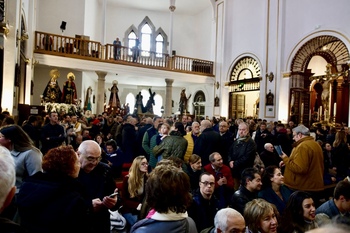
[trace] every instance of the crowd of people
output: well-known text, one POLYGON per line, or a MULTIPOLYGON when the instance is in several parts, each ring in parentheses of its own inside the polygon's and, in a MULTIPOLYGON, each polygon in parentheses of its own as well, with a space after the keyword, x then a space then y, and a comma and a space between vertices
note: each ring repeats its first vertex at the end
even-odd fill
POLYGON ((177 119, 173 117, 140 117, 136 115, 114 116, 104 112, 98 115, 91 114, 78 116, 50 111, 43 119, 32 115, 21 126, 14 123, 9 115, 2 115, 0 133, 0 232, 102 232, 113 232, 111 221, 111 211, 117 211, 126 221, 124 232, 188 232, 192 233, 223 232, 250 232, 254 233, 291 232, 310 232, 335 227, 346 232, 350 229, 350 156, 349 145, 350 133, 346 126, 340 129, 324 128, 320 125, 309 128, 291 121, 286 124, 258 119, 193 119, 187 114, 177 119), (279 146, 282 151, 278 154, 274 146, 279 146), (331 189, 331 193, 324 190, 331 189))

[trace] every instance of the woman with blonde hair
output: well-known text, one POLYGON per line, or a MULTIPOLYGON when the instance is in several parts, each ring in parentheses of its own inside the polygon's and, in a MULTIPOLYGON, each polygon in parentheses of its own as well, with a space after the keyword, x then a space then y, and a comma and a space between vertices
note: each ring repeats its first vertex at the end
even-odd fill
POLYGON ((148 174, 148 164, 147 160, 145 156, 142 155, 137 157, 133 160, 132 164, 129 170, 129 174, 124 177, 121 196, 122 196, 123 205, 120 211, 130 225, 131 227, 135 224, 138 219, 139 212, 140 212, 143 200, 145 196, 145 185, 147 180, 148 174))
POLYGON ((276 233, 277 231, 278 223, 277 219, 279 215, 277 208, 272 204, 268 202, 263 199, 258 198, 251 201, 246 204, 244 212, 244 218, 250 233, 276 233))

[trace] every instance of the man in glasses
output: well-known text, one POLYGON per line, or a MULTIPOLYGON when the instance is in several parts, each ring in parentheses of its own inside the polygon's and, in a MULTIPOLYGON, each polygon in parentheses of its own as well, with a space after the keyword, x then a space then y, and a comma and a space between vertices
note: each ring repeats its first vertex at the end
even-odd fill
POLYGON ((118 196, 108 197, 113 193, 117 192, 116 184, 111 173, 108 165, 104 163, 100 162, 101 158, 101 148, 98 143, 92 140, 85 140, 80 145, 77 152, 79 156, 81 167, 79 174, 78 179, 84 186, 86 193, 86 200, 90 207, 90 219, 89 223, 91 226, 91 232, 102 233, 110 233, 110 216, 109 209, 114 210, 118 209, 120 202, 118 196))
POLYGON ((200 175, 199 189, 194 193, 193 197, 193 201, 188 211, 190 217, 195 221, 198 232, 213 225, 214 225, 214 218, 218 210, 222 208, 220 205, 219 201, 214 194, 215 184, 215 178, 211 173, 205 172, 200 175))

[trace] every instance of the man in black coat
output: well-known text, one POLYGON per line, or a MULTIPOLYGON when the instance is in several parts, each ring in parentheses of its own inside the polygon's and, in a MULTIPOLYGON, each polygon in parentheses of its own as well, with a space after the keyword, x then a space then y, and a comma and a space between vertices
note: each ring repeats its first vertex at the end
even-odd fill
POLYGON ((229 165, 232 169, 232 175, 234 179, 235 183, 235 190, 237 190, 239 186, 241 174, 245 168, 253 167, 256 154, 256 145, 254 141, 249 134, 249 127, 247 123, 243 122, 239 124, 238 132, 239 138, 235 140, 233 144, 230 149, 230 151, 228 155, 229 165))
POLYGON ((209 155, 214 152, 218 152, 220 149, 220 134, 213 129, 212 126, 211 122, 208 120, 202 120, 200 124, 200 129, 201 133, 197 139, 194 146, 193 154, 198 154, 201 158, 203 167, 211 162, 209 160, 209 155))
POLYGON ((260 174, 258 170, 254 168, 248 168, 244 170, 243 171, 241 177, 241 184, 238 190, 233 194, 230 207, 236 210, 242 214, 243 216, 244 209, 246 204, 254 199, 258 198, 258 191, 260 191, 262 186, 261 178, 260 174))
POLYGON ((65 131, 63 126, 59 124, 58 123, 58 114, 55 112, 50 112, 49 114, 49 118, 50 122, 41 128, 41 140, 42 146, 41 150, 43 155, 45 155, 48 150, 59 146, 64 142, 65 138, 65 131))
POLYGON ((94 140, 86 140, 81 143, 78 149, 78 153, 81 166, 78 179, 82 184, 86 193, 85 198, 86 202, 90 207, 89 216, 90 220, 86 223, 89 224, 91 233, 110 233, 110 216, 109 209, 114 210, 119 209, 121 202, 119 197, 115 198, 107 198, 111 194, 117 192, 116 184, 110 171, 110 168, 107 164, 100 162, 101 158, 101 148, 94 140))

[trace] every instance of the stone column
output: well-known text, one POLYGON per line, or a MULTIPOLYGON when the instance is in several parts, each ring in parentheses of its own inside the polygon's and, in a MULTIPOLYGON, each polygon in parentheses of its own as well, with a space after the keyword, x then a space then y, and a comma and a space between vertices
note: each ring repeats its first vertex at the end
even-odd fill
POLYGON ((97 90, 96 107, 96 114, 101 114, 104 110, 104 95, 105 89, 104 91, 105 83, 105 77, 107 74, 107 72, 97 71, 96 72, 96 73, 98 76, 97 90))
POLYGON ((164 112, 165 113, 165 117, 167 117, 171 116, 172 112, 172 85, 174 81, 173 79, 165 79, 166 85, 166 96, 164 112))

